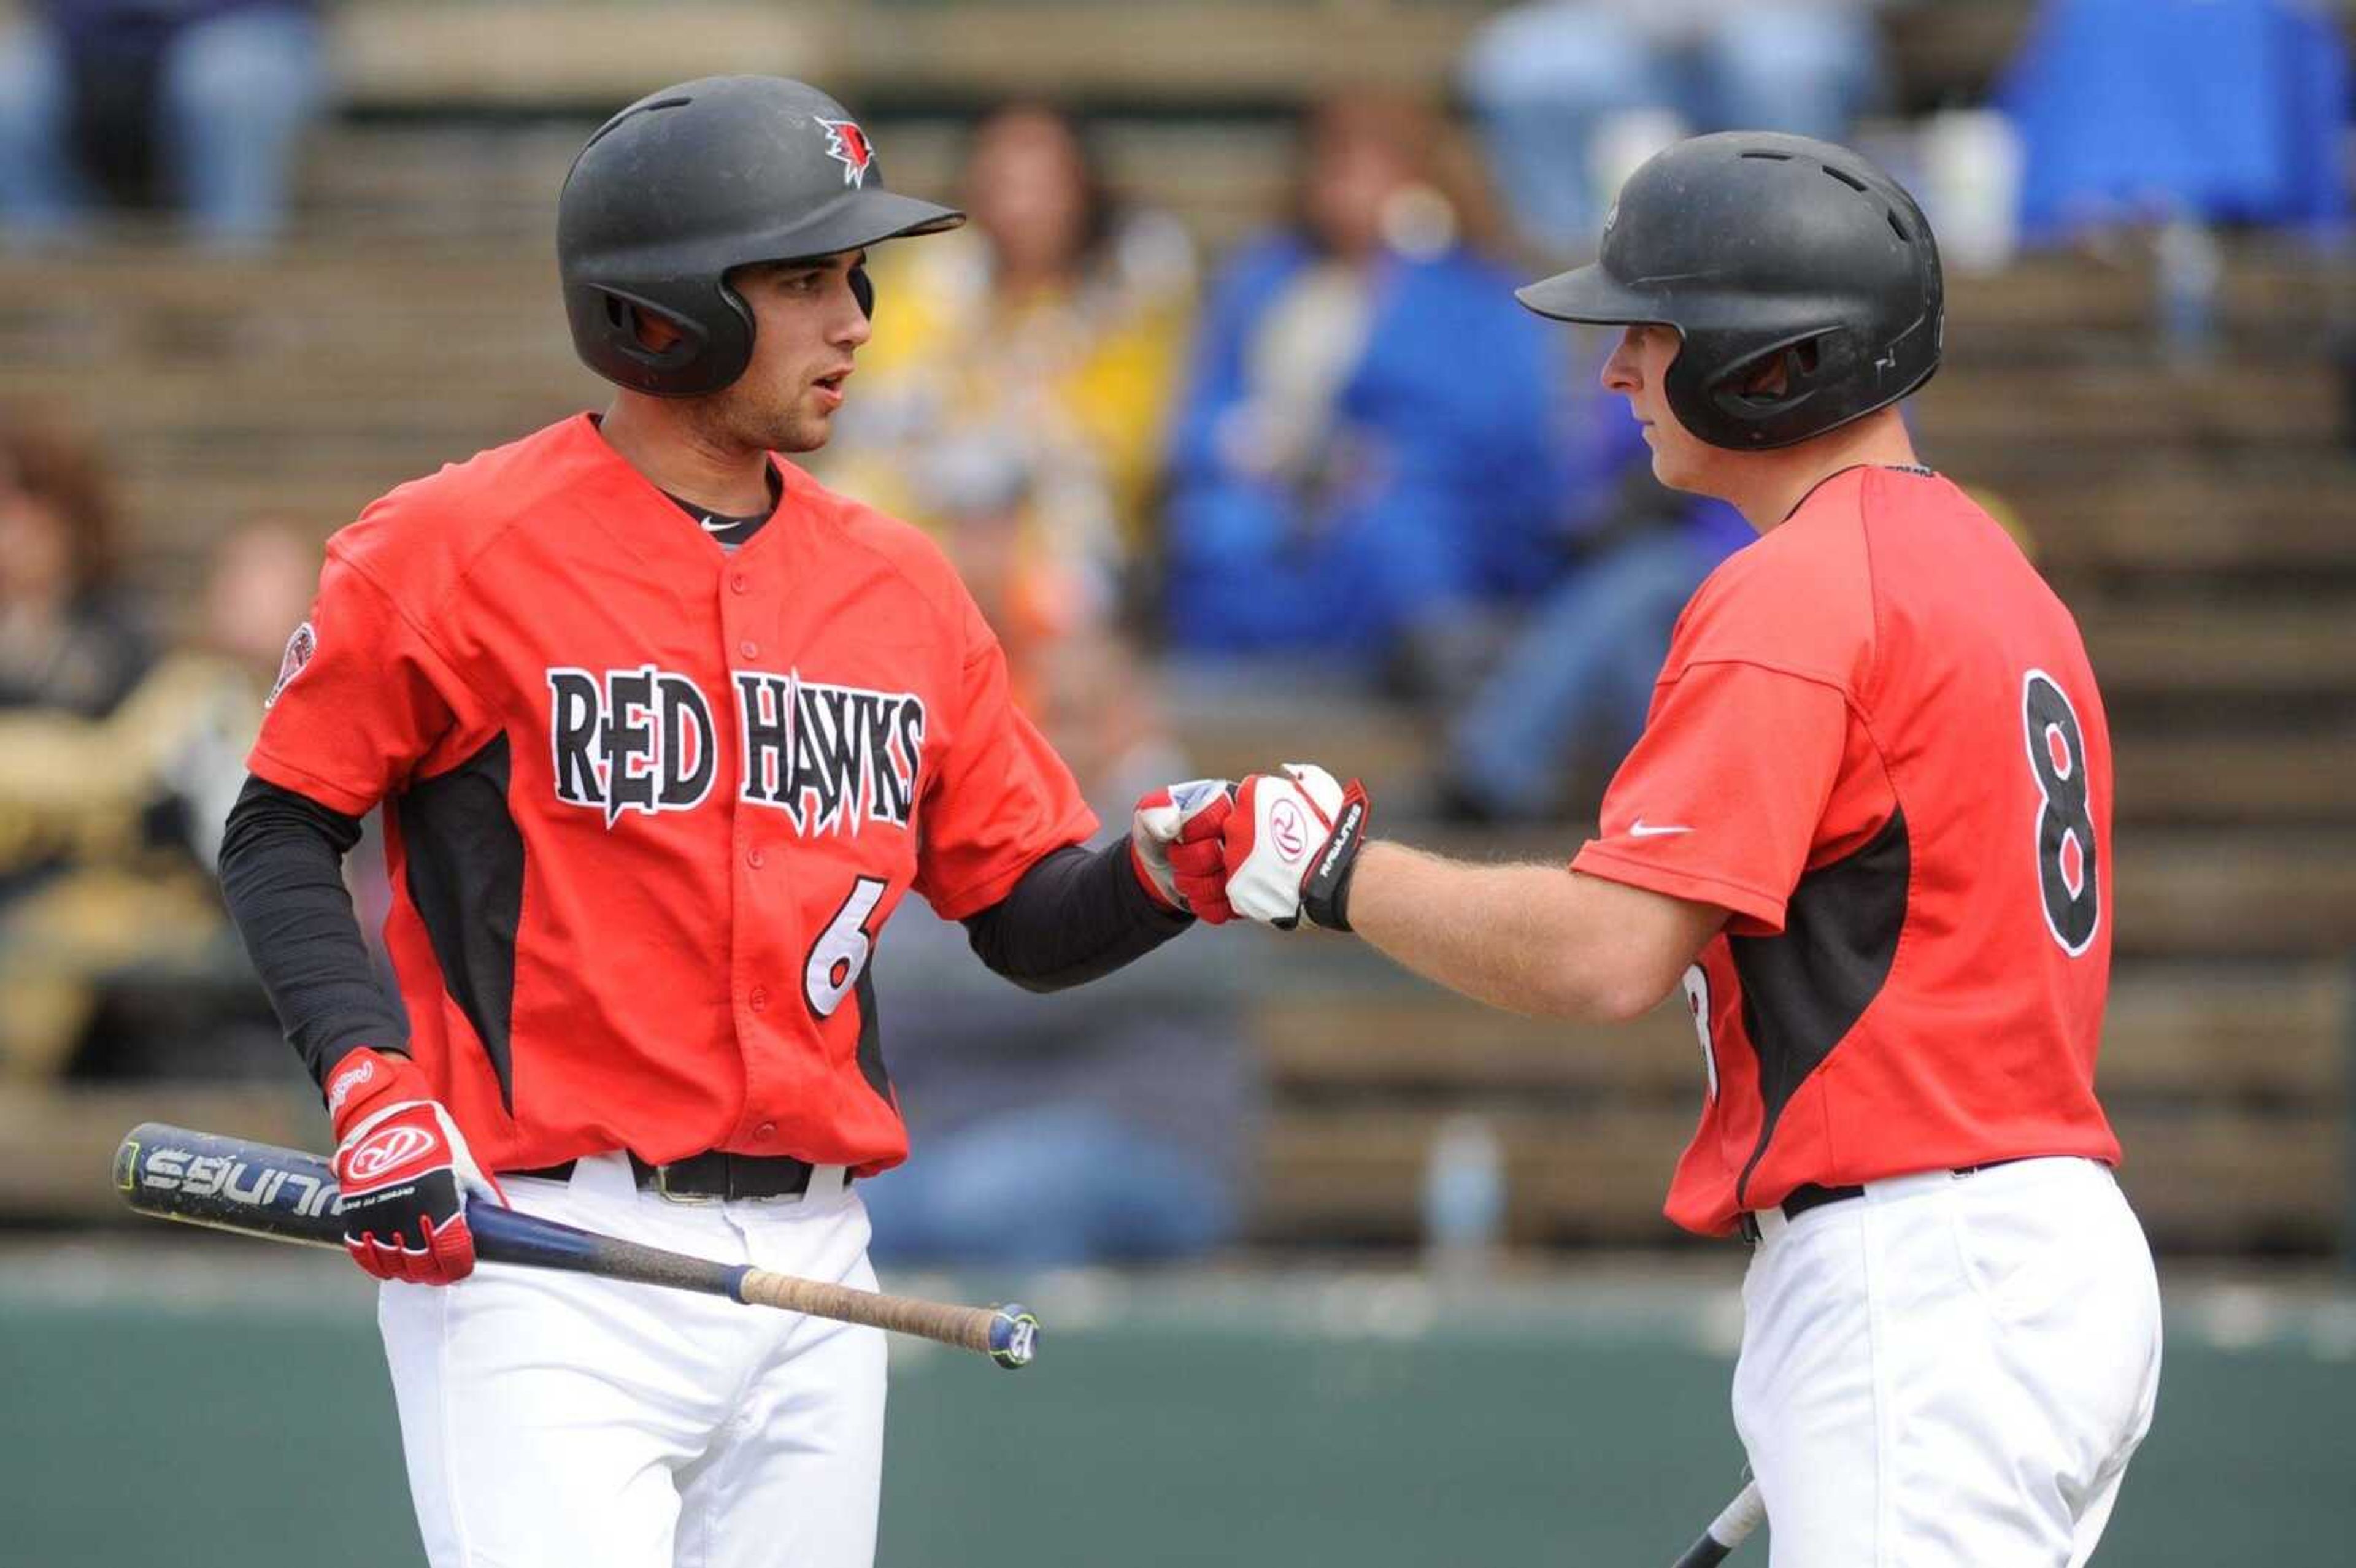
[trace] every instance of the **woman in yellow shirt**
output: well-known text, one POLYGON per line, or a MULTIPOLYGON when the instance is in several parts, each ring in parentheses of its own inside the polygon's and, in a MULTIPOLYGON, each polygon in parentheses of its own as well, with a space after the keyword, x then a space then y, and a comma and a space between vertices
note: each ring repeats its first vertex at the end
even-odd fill
POLYGON ((875 336, 858 356, 859 394, 845 410, 825 468, 827 479, 938 532, 1020 665, 1024 645, 1110 616, 1128 603, 1153 550, 1148 505, 1189 318, 1194 268, 1191 244, 1173 219, 1119 212, 1071 121, 1044 105, 1020 104, 998 110, 979 126, 966 158, 963 200, 970 226, 927 247, 888 248, 877 254, 875 336))

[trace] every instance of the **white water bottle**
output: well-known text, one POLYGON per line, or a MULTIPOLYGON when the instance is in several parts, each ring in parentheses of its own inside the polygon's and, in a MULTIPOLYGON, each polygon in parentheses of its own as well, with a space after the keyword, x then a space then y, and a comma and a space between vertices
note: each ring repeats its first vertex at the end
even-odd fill
POLYGON ((1428 1261, 1450 1271, 1480 1270, 1493 1263, 1503 1238, 1507 1198, 1504 1148, 1489 1118, 1474 1113, 1461 1113, 1445 1119, 1435 1135, 1427 1159, 1422 1189, 1423 1227, 1428 1261))

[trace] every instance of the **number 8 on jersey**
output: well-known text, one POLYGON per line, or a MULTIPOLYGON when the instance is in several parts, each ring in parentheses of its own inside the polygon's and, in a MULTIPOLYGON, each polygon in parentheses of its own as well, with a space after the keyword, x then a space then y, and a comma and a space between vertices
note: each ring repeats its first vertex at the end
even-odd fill
POLYGON ((2040 899, 2050 932, 2065 951, 2073 956, 2085 953, 2100 925, 2099 851, 2091 811, 2085 743, 2075 711, 2057 682, 2041 670, 2030 669, 2024 678, 2023 713, 2029 762, 2044 800, 2036 821, 2036 865, 2040 899))

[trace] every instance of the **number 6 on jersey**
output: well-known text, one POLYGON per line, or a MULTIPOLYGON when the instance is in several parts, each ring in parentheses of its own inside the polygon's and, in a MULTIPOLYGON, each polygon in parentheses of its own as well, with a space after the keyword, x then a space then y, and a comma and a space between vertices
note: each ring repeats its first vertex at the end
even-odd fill
POLYGON ((845 901, 813 944, 806 965, 806 997, 814 1014, 820 1019, 830 1017, 856 985, 869 960, 874 935, 865 928, 889 885, 884 880, 862 876, 857 880, 845 901))

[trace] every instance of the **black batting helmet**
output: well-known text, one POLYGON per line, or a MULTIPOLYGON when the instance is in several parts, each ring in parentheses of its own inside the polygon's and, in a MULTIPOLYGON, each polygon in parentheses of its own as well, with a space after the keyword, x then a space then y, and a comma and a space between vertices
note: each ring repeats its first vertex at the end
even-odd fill
POLYGON ((1856 152, 1825 142, 1780 133, 1735 132, 1687 139, 1653 156, 1627 180, 1604 227, 1599 261, 1526 286, 1516 295, 1531 310, 1559 320, 1612 325, 1655 324, 1675 327, 1683 341, 1665 379, 1669 404, 1697 438, 1723 449, 1762 450, 1790 445, 1842 426, 1912 393, 1934 374, 1942 351, 1944 289, 1935 241, 1920 207, 1890 176, 1856 152), (1745 391, 1780 357, 1785 374, 1780 391, 1745 391))
MULTIPOLYGON (((886 190, 872 143, 841 104, 806 84, 772 76, 701 78, 655 92, 616 113, 589 139, 569 172, 560 198, 557 249, 567 311, 577 353, 591 368, 621 387, 661 396, 695 396, 725 389, 741 376, 753 352, 753 314, 726 280, 730 270, 752 263, 827 256, 894 238, 944 230, 965 221, 963 213, 886 190), (641 314, 659 317, 680 330, 680 340, 662 351, 646 347, 637 330, 641 314)), ((862 307, 873 307, 863 274, 853 274, 862 307)))

